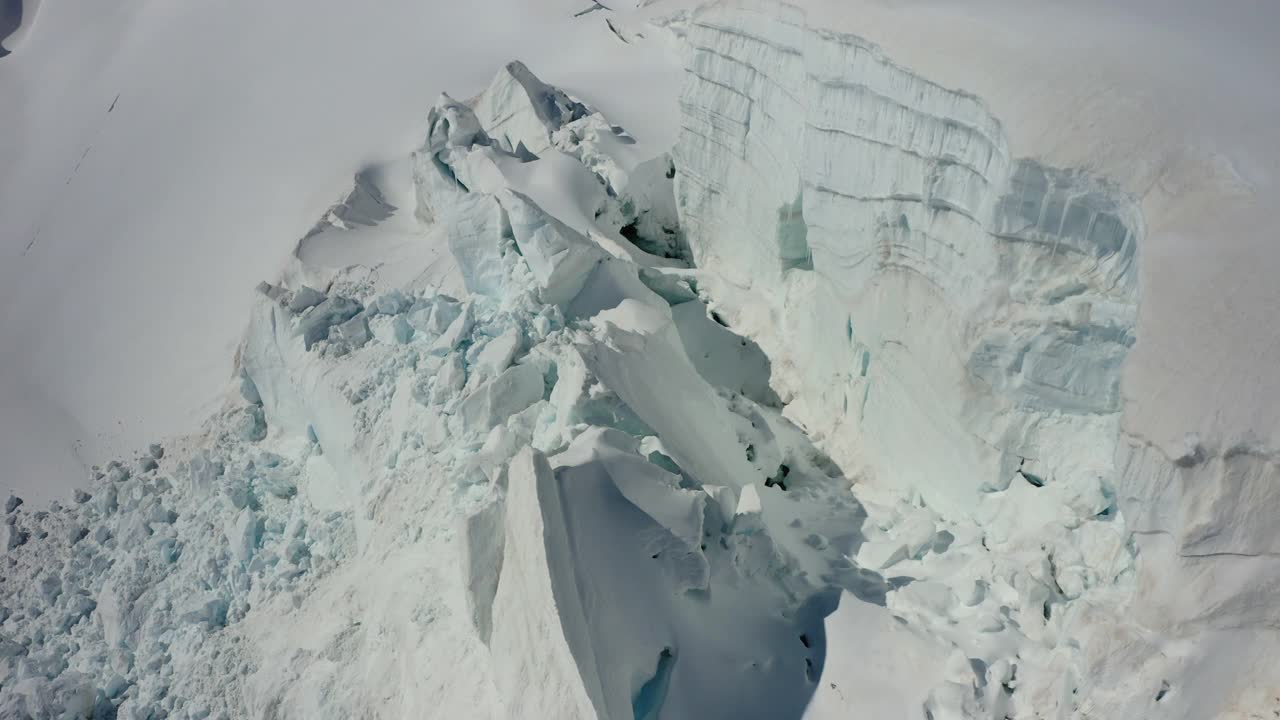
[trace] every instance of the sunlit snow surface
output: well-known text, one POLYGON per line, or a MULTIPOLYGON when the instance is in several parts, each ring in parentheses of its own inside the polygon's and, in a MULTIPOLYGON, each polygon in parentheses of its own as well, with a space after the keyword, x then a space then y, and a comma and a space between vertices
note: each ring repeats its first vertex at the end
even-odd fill
POLYGON ((1270 551, 1273 456, 1251 445, 1215 453, 1194 439, 1172 460, 1122 437, 1120 371, 1134 341, 1145 218, 1130 198, 1105 178, 1012 155, 1002 126, 980 99, 927 81, 854 36, 813 29, 797 9, 755 2, 682 14, 639 29, 610 28, 624 42, 668 36, 686 65, 679 142, 660 155, 591 107, 512 62, 473 100, 438 98, 414 155, 367 168, 300 242, 280 281, 260 285, 230 393, 202 431, 101 469, 89 490, 46 510, 8 501, 0 534, 0 714, 6 717, 877 718, 1242 718, 1271 710, 1261 598, 1231 563, 1270 551), (1175 602, 1166 587, 1180 577, 1214 585, 1214 594, 1175 602), (1180 548, 1140 554, 1133 532, 1167 534, 1180 548), (1217 479, 1211 491, 1169 492, 1194 472, 1217 479))

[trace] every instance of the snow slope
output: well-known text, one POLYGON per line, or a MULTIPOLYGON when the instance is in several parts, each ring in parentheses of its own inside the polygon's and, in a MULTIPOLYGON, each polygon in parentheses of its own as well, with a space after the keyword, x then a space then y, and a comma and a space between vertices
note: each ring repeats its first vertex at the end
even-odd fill
MULTIPOLYGON (((963 14, 928 3, 788 6, 751 0, 678 12, 675 4, 648 8, 658 27, 598 9, 595 31, 662 78, 639 87, 676 98, 660 47, 669 41, 684 67, 679 107, 670 113, 598 113, 592 97, 547 86, 520 63, 507 64, 474 100, 438 99, 409 155, 353 166, 346 196, 304 235, 279 281, 260 286, 235 364, 237 381, 202 431, 100 472, 91 489, 43 512, 9 501, 0 535, 0 705, 9 715, 161 717, 609 717, 1246 718, 1273 712, 1275 441, 1264 371, 1277 339, 1258 318, 1277 307, 1264 271, 1275 254, 1250 254, 1270 236, 1261 205, 1275 164, 1256 119, 1275 99, 1244 78, 1213 85, 1211 110, 1159 74, 1165 46, 1198 27, 1176 13, 1136 40, 1152 66, 1102 73, 1133 26, 1117 20, 1100 30, 1040 3, 963 14), (1203 245, 1233 281, 1220 307, 1169 283, 1162 261, 1189 273, 1203 245), (1044 60, 1087 33, 1097 51, 1068 68, 1044 60), (1025 39, 1049 17, 1063 23, 1045 48, 1025 39), (1196 328, 1205 342, 1180 352, 1184 327, 1196 328)), ((1261 58, 1258 32, 1176 81, 1195 84, 1261 58)), ((82 416, 54 409, 46 416, 73 431, 82 416)))

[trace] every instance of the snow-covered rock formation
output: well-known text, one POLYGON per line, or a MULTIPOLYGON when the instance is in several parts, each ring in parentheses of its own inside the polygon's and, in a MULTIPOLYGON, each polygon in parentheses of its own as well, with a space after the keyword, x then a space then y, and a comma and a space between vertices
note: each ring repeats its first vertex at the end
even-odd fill
POLYGON ((1123 437, 1120 368, 1134 340, 1143 219, 1135 204, 1103 178, 1010 156, 1002 127, 978 98, 928 82, 856 37, 814 29, 794 7, 749 2, 709 7, 665 22, 686 55, 681 138, 671 154, 655 153, 592 107, 511 62, 473 102, 439 97, 419 151, 403 161, 367 169, 303 240, 280 280, 262 284, 226 403, 199 435, 171 440, 97 472, 89 490, 42 511, 8 500, 0 533, 0 712, 5 717, 237 718, 400 717, 537 718, 1203 718, 1267 708, 1272 697, 1250 666, 1266 655, 1270 611, 1260 590, 1240 591, 1248 571, 1269 571, 1272 455, 1248 445, 1219 452, 1192 439, 1175 460, 1123 437), (1232 641, 1247 650, 1223 665, 1216 695, 1183 690, 1232 641))

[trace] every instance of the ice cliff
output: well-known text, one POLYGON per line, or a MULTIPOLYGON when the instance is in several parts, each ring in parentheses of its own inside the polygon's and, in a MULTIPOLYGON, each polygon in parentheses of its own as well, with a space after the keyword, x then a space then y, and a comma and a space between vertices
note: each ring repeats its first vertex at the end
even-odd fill
MULTIPOLYGON (((1138 211, 1126 198, 1089 176, 1010 157, 1000 124, 976 98, 931 83, 894 64, 863 40, 806 28, 800 11, 762 5, 699 13, 684 26, 689 47, 676 185, 683 225, 697 265, 717 270, 705 287, 730 326, 757 340, 775 365, 775 383, 793 418, 823 443, 840 465, 868 486, 918 498, 918 509, 888 512, 884 539, 871 538, 858 557, 867 565, 919 577, 969 564, 968 574, 995 560, 995 577, 976 590, 933 586, 929 597, 945 618, 982 609, 987 592, 1009 598, 990 604, 992 636, 1024 633, 1050 649, 1043 655, 1022 651, 1009 706, 1058 718, 1079 710, 1079 687, 1097 679, 1073 648, 1080 615, 1132 582, 1132 556, 1114 500, 1120 365, 1132 341, 1137 297, 1135 253, 1143 229, 1138 211), (941 516, 983 537, 979 548, 961 540, 942 558, 949 569, 907 568, 926 537, 898 538, 904 524, 932 526, 941 516)), ((981 651, 992 638, 974 638, 979 645, 957 647, 990 671, 1000 659, 981 651)), ((918 581, 897 595, 905 598, 930 583, 918 581)))
POLYGON ((1182 682, 1226 643, 1270 618, 1215 559, 1271 552, 1262 519, 1274 460, 1249 446, 1215 454, 1193 442, 1173 461, 1121 431, 1120 367, 1134 338, 1143 219, 1134 204, 1100 177, 1011 157, 1000 124, 977 98, 927 82, 857 38, 811 28, 793 7, 751 3, 709 8, 666 21, 687 62, 679 142, 669 155, 647 147, 589 105, 510 63, 473 102, 440 96, 414 156, 358 174, 349 193, 303 238, 282 278, 262 285, 226 404, 197 436, 174 439, 98 471, 88 491, 39 512, 10 498, 0 530, 0 713, 7 717, 233 718, 338 717, 599 718, 1060 718, 1211 717, 1229 702, 1182 693, 1182 682), (1171 567, 1176 551, 1156 546, 1147 562, 1135 535, 1176 539, 1217 590, 1152 617, 1146 606, 1177 604, 1152 574, 1171 567), (1189 493, 1173 487, 1197 473, 1218 473, 1218 488, 1189 493))
MULTIPOLYGON (((1274 709, 1265 692, 1277 678, 1259 662, 1277 647, 1270 596, 1280 575, 1270 550, 1272 490, 1280 475, 1274 452, 1245 436, 1210 448, 1192 435, 1181 448, 1163 448, 1124 429, 1120 367, 1135 338, 1138 252, 1145 223, 1135 202, 1104 179, 1010 155, 1003 128, 979 99, 935 84, 888 59, 870 42, 809 26, 803 10, 771 3, 743 2, 701 10, 672 24, 687 43, 676 187, 683 229, 698 267, 710 269, 702 286, 733 329, 757 341, 773 363, 773 380, 788 412, 864 488, 916 497, 929 513, 978 529, 1024 609, 1013 624, 1030 629, 1030 598, 1044 598, 1044 627, 1026 634, 1055 648, 1039 658, 1023 649, 1009 699, 1011 717, 1248 717, 1274 709)), ((896 561, 914 548, 893 537, 907 515, 880 522, 871 502, 871 523, 888 522, 890 542, 878 549, 873 529, 858 558, 872 567, 887 555, 896 571, 922 580, 934 571, 896 561)), ((963 591, 936 596, 946 605, 966 604, 963 591)), ((967 552, 957 541, 948 565, 967 552)), ((966 648, 988 668, 992 658, 966 648)))
POLYGON ((689 78, 682 99, 684 130, 676 150, 677 184, 684 228, 698 266, 716 269, 716 304, 735 327, 761 339, 780 371, 777 380, 798 420, 844 450, 840 458, 896 485, 918 489, 931 503, 956 511, 971 510, 985 489, 1003 490, 1020 469, 1070 485, 1108 469, 1114 444, 1120 363, 1131 343, 1137 296, 1134 257, 1143 228, 1135 206, 1094 178, 1010 158, 1000 125, 975 98, 936 86, 893 64, 863 41, 804 28, 798 12, 780 22, 769 13, 702 13, 689 26, 689 78), (1084 434, 1098 457, 1083 457, 1063 441, 1084 434))

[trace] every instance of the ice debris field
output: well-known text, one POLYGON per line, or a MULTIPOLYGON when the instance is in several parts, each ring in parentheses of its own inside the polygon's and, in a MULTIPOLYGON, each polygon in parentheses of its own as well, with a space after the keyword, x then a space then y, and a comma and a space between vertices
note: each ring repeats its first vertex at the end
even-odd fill
POLYGON ((912 74, 857 37, 810 28, 795 7, 747 3, 668 16, 643 32, 668 37, 686 63, 678 143, 658 150, 514 61, 466 103, 441 94, 413 157, 367 168, 299 244, 283 277, 262 286, 237 358, 236 388, 202 430, 98 469, 89 488, 43 509, 9 497, 0 531, 0 713, 5 718, 706 718, 1255 718, 1276 705, 1267 691, 1249 692, 1265 617, 1235 562, 1275 535, 1234 519, 1276 473, 1274 455, 1246 446, 1211 455, 1193 436, 1173 459, 1121 432, 1120 369, 1134 341, 1144 220, 1138 206, 1105 178, 1012 156, 1001 124, 979 99, 912 74), (1163 489, 1188 472, 1211 473, 1220 490, 1177 504, 1163 489), (1204 592, 1174 609, 1166 588, 1182 576, 1204 592), (1216 692, 1183 690, 1206 672, 1220 673, 1216 692), (1138 552, 1143 532, 1178 543, 1138 552))

